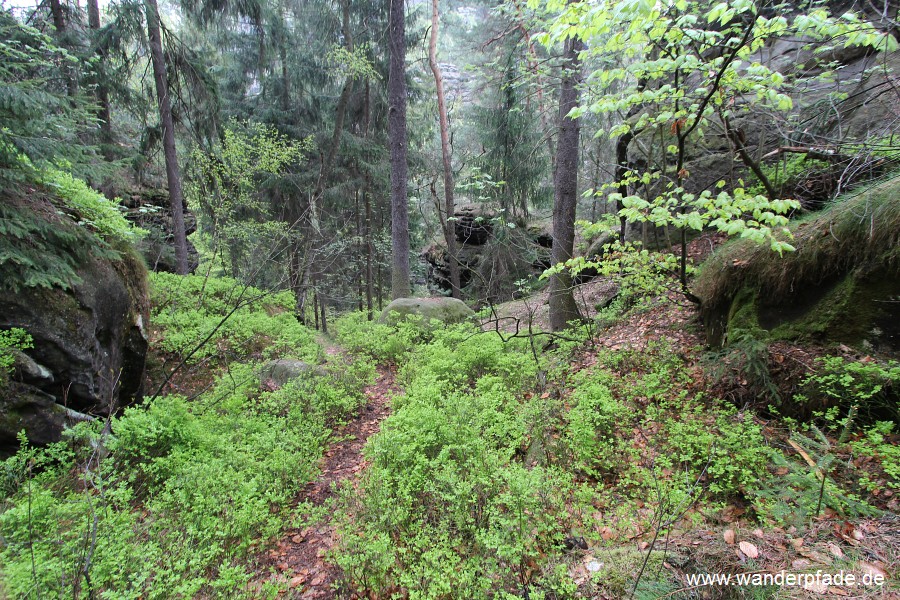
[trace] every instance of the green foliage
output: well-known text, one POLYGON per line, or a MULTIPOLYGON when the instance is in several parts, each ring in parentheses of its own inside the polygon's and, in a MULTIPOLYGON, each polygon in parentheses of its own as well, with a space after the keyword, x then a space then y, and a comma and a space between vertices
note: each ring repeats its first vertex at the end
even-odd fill
POLYGON ((900 392, 900 363, 893 361, 882 362, 871 359, 864 361, 853 360, 838 356, 824 356, 816 359, 816 370, 808 375, 802 383, 805 393, 803 400, 820 400, 822 405, 838 407, 846 413, 851 407, 855 407, 864 416, 875 414, 887 415, 896 420, 900 418, 900 408, 897 403, 900 392))
POLYGON ((850 444, 854 452, 862 456, 870 457, 879 463, 884 474, 884 480, 880 481, 874 479, 867 473, 863 473, 860 477, 860 484, 867 490, 871 492, 886 488, 900 488, 900 445, 890 441, 890 437, 896 435, 892 432, 896 423, 889 421, 879 421, 865 431, 864 436, 850 444))
MULTIPOLYGON (((846 518, 876 515, 877 511, 867 504, 856 494, 842 487, 831 474, 839 465, 835 446, 818 427, 812 425, 808 435, 797 432, 792 433, 790 445, 796 453, 795 459, 773 450, 771 457, 774 467, 784 473, 766 485, 760 486, 755 494, 754 505, 764 518, 773 520, 780 525, 802 527, 818 516, 826 506, 846 518)), ((843 425, 848 432, 853 423, 851 419, 843 425)))
POLYGON ((565 517, 564 502, 570 484, 565 473, 549 467, 526 468, 514 458, 543 428, 529 419, 542 401, 535 397, 524 401, 520 395, 534 380, 535 368, 522 343, 504 344, 497 336, 473 333, 466 327, 435 330, 433 340, 418 344, 400 375, 405 385, 405 394, 393 401, 394 412, 366 449, 372 462, 358 493, 348 490, 344 501, 355 516, 341 521, 341 545, 336 557, 356 588, 382 593, 392 585, 400 585, 417 598, 441 598, 450 594, 484 598, 491 590, 541 589, 536 575, 529 575, 540 556, 555 546, 565 517))
POLYGON ((274 249, 285 245, 291 224, 276 217, 284 209, 259 192, 263 182, 282 177, 291 165, 301 160, 304 154, 311 150, 311 138, 296 142, 281 134, 273 127, 258 123, 243 124, 232 120, 225 128, 221 143, 210 153, 198 147, 191 154, 187 197, 190 204, 199 209, 201 229, 214 262, 219 261, 226 266, 225 272, 233 276, 245 275, 253 272, 253 265, 247 264, 247 260, 263 261, 274 249))
POLYGON ((618 427, 628 416, 630 412, 627 405, 621 402, 613 396, 605 377, 589 377, 575 387, 571 397, 571 408, 568 413, 567 441, 572 451, 576 467, 592 474, 601 474, 606 471, 615 470, 622 457, 623 445, 617 437, 618 427))
POLYGON ((429 331, 408 320, 401 321, 396 326, 392 326, 369 320, 365 312, 353 312, 342 316, 336 320, 334 327, 338 340, 344 348, 353 353, 366 355, 380 362, 389 362, 397 364, 405 362, 415 343, 430 335, 429 331))
POLYGON ((50 36, 31 26, 20 22, 4 9, 0 11, 0 180, 7 182, 35 176, 33 165, 40 167, 66 159, 82 170, 89 168, 92 149, 84 145, 81 138, 93 120, 82 97, 68 97, 65 88, 59 85, 66 71, 78 63, 78 58, 57 44, 50 36))
POLYGON ((41 172, 39 181, 61 199, 67 211, 75 220, 77 225, 86 227, 97 234, 100 239, 108 243, 120 242, 131 243, 145 233, 128 222, 119 210, 118 199, 111 201, 98 192, 89 187, 83 180, 74 177, 69 173, 53 167, 48 167, 41 172))
MULTIPOLYGON (((23 443, 21 451, 3 464, 4 501, 0 510, 0 534, 3 538, 4 592, 13 597, 53 596, 121 598, 224 597, 258 597, 259 590, 251 589, 248 557, 285 527, 295 494, 313 477, 332 426, 343 421, 366 400, 361 388, 372 380, 373 366, 364 360, 348 365, 338 356, 325 366, 325 374, 296 379, 276 391, 261 391, 257 363, 232 363, 207 391, 190 401, 180 396, 163 396, 143 405, 128 408, 105 427, 103 422, 83 423, 68 432, 64 441, 40 450, 23 443)), ((233 281, 162 275, 154 279, 154 299, 165 302, 168 314, 193 310, 195 319, 221 319, 239 299, 240 291, 233 281)), ((266 310, 284 309, 276 295, 277 302, 257 302, 241 309, 248 333, 238 329, 216 340, 222 346, 240 339, 248 346, 262 348, 272 343, 281 356, 311 357, 319 354, 309 331, 267 315, 266 310)), ((176 318, 167 326, 186 335, 176 318)))
POLYGON ((165 273, 154 273, 150 275, 152 309, 151 316, 153 325, 161 332, 156 342, 162 350, 184 356, 193 351, 190 361, 195 363, 207 357, 238 358, 253 356, 260 358, 296 358, 315 364, 322 356, 321 348, 314 342, 314 333, 299 323, 292 313, 294 302, 290 292, 265 292, 229 278, 207 278, 198 275, 182 276, 165 273))
POLYGON ((0 330, 0 388, 1 390, 8 381, 15 361, 13 350, 25 350, 33 347, 33 341, 28 332, 20 328, 12 328, 5 330, 0 330))

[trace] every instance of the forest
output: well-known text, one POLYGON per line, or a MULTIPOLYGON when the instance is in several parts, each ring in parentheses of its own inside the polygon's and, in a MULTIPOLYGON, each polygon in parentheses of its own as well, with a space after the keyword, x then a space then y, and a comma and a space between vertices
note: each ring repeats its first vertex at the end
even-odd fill
POLYGON ((899 598, 900 571, 900 2, 887 0, 0 0, 0 597, 99 599, 243 598, 467 600, 899 598))

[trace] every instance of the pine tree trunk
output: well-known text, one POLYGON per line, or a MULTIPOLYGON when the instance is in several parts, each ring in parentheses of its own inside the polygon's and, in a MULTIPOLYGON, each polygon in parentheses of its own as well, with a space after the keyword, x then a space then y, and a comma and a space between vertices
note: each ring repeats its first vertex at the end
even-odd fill
MULTIPOLYGON (((105 147, 112 143, 111 112, 108 88, 105 82, 105 73, 106 53, 98 47, 97 54, 99 58, 97 84, 98 118, 100 122, 101 133, 100 138, 105 147)), ((94 34, 96 44, 96 36, 101 27, 99 5, 98 0, 88 0, 87 5, 89 26, 94 34)), ((109 148, 104 147, 104 156, 108 159, 112 158, 109 148)))
MULTIPOLYGON (((580 124, 578 119, 571 119, 567 115, 579 102, 578 86, 582 80, 579 52, 582 46, 580 41, 570 38, 565 41, 564 61, 560 97, 560 132, 557 145, 557 159, 553 216, 552 264, 559 264, 572 258, 574 247, 574 226, 577 201, 578 165, 580 124)), ((573 294, 573 282, 569 272, 563 271, 551 277, 549 301, 551 331, 560 331, 567 328, 569 322, 581 318, 573 294)))
POLYGON ((460 285, 460 270, 457 253, 454 222, 450 220, 455 214, 454 184, 451 159, 449 137, 449 124, 444 91, 442 74, 437 59, 437 40, 439 24, 439 11, 438 0, 432 0, 432 10, 431 33, 429 45, 429 64, 435 80, 440 128, 440 134, 444 181, 444 210, 441 220, 449 262, 452 298, 461 298, 460 285))
POLYGON ((404 0, 390 0, 389 34, 390 58, 388 88, 388 102, 389 108, 388 123, 391 170, 391 232, 392 246, 391 293, 393 299, 411 296, 409 257, 409 231, 407 197, 407 125, 406 121, 407 103, 407 88, 405 78, 405 11, 404 0))
POLYGON ((172 114, 168 89, 166 67, 162 45, 160 18, 156 0, 144 0, 151 57, 161 124, 163 131, 163 145, 172 216, 174 225, 174 239, 177 274, 188 274, 188 266, 186 232, 183 212, 184 204, 180 171, 177 158, 172 114))

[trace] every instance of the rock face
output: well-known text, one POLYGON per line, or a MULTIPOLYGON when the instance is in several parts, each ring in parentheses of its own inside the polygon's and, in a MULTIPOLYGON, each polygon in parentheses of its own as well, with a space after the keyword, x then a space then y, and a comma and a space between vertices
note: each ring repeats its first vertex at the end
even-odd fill
POLYGON ((793 225, 795 251, 780 257, 765 246, 757 246, 744 240, 726 245, 707 261, 697 281, 696 290, 702 301, 701 312, 710 346, 721 347, 733 332, 750 332, 759 339, 803 340, 851 345, 866 351, 874 350, 887 354, 900 355, 900 263, 897 252, 900 242, 900 206, 896 201, 900 188, 900 178, 894 178, 842 199, 811 220, 793 225))
MULTIPOLYGON (((138 242, 138 248, 151 271, 176 273, 176 259, 174 251, 174 225, 169 206, 168 191, 158 189, 130 191, 122 194, 123 205, 127 207, 126 218, 137 226, 148 231, 148 235, 138 242)), ((194 272, 199 263, 199 253, 188 239, 188 262, 189 272, 194 272)), ((196 217, 185 208, 184 213, 186 232, 189 235, 195 231, 197 226, 196 217)))
POLYGON ((12 380, 6 390, 0 391, 0 452, 11 452, 17 445, 15 436, 23 428, 33 443, 47 443, 58 439, 67 418, 78 413, 104 416, 115 410, 119 405, 131 403, 140 398, 147 345, 145 329, 149 313, 149 305, 145 267, 128 251, 123 251, 120 261, 93 258, 80 266, 77 272, 82 281, 71 290, 36 288, 27 288, 15 293, 0 288, 0 329, 18 327, 26 330, 33 338, 33 348, 17 358, 12 380))
POLYGON ((379 322, 392 325, 410 316, 419 316, 428 321, 435 319, 445 324, 450 324, 462 322, 469 318, 474 316, 474 312, 464 303, 460 300, 452 298, 401 298, 393 301, 386 307, 379 318, 379 322))
MULTIPOLYGON (((460 285, 471 296, 496 302, 512 299, 518 290, 515 282, 520 279, 531 279, 538 276, 549 266, 552 241, 549 222, 534 224, 527 229, 521 228, 495 227, 491 219, 496 215, 475 205, 463 205, 456 211, 454 228, 457 244, 457 259, 460 264, 460 285)), ((430 285, 439 290, 449 292, 451 288, 450 279, 449 259, 443 240, 439 240, 428 246, 421 254, 428 267, 427 280, 430 285)))

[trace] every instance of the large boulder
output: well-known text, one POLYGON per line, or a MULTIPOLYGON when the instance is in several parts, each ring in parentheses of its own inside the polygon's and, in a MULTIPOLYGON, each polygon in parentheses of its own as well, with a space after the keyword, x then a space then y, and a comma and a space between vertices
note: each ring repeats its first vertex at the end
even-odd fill
POLYGON ((393 325, 409 317, 421 317, 427 324, 433 319, 445 324, 459 323, 473 317, 475 312, 459 299, 438 297, 439 298, 402 298, 392 301, 383 311, 379 319, 380 323, 393 325))
POLYGON ((704 265, 694 290, 702 300, 701 311, 710 345, 719 348, 738 332, 749 332, 760 338, 780 340, 803 340, 853 346, 865 351, 874 350, 900 356, 900 262, 897 250, 900 246, 900 205, 896 201, 900 188, 900 177, 845 197, 828 207, 814 219, 794 224, 792 228, 796 250, 780 257, 765 246, 758 246, 747 240, 732 242, 715 253, 704 265))
MULTIPOLYGON (((145 328, 149 317, 149 299, 145 266, 129 247, 120 247, 117 259, 113 253, 87 253, 75 268, 77 280, 69 289, 22 286, 15 290, 0 284, 0 329, 23 328, 32 338, 33 346, 17 356, 10 380, 0 391, 0 452, 13 450, 17 446, 16 435, 23 428, 32 443, 47 443, 59 439, 64 424, 74 416, 80 419, 111 414, 121 405, 136 402, 141 396, 147 341, 145 328)), ((58 228, 75 227, 60 221, 58 228)))
POLYGON ((278 388, 282 387, 294 379, 323 376, 327 374, 324 368, 310 364, 300 360, 292 359, 279 359, 268 362, 264 365, 260 374, 260 378, 264 386, 278 388))

